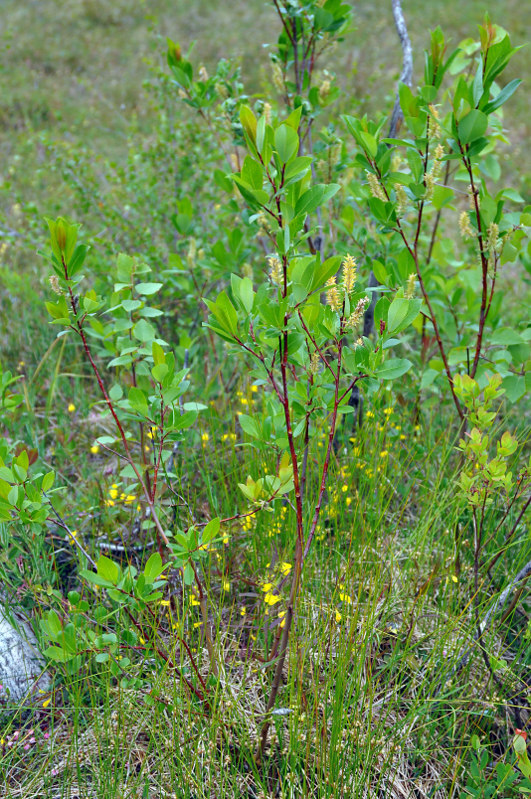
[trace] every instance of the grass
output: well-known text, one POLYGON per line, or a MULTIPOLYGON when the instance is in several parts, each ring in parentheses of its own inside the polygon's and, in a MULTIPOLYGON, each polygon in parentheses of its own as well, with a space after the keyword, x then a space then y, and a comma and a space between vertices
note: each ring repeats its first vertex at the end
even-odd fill
MULTIPOLYGON (((7 594, 18 593, 31 617, 43 616, 50 606, 99 634, 111 631, 119 637, 108 659, 85 658, 77 667, 53 663, 54 690, 26 709, 12 710, 1 721, 1 772, 6 797, 179 797, 375 797, 461 797, 470 774, 472 736, 477 734, 490 753, 482 784, 492 783, 495 763, 515 763, 510 743, 516 717, 529 724, 529 592, 489 630, 484 643, 504 679, 495 683, 476 644, 464 669, 454 670, 475 634, 472 523, 456 492, 458 434, 447 407, 435 394, 416 414, 414 378, 373 396, 360 432, 342 431, 316 541, 304 566, 301 603, 263 762, 255 759, 281 629, 296 526, 289 503, 223 525, 223 539, 204 562, 217 678, 214 674, 200 604, 174 568, 164 586, 164 603, 133 621, 119 609, 103 622, 110 603, 78 573, 102 552, 140 569, 150 553, 150 529, 134 501, 122 498, 118 456, 93 442, 110 428, 82 352, 69 338, 56 339, 42 313, 42 297, 49 299, 48 270, 35 251, 45 245, 42 215, 76 215, 95 245, 87 266, 99 291, 108 289, 111 259, 117 250, 143 254, 165 282, 160 328, 181 361, 191 352, 191 397, 209 404, 176 456, 176 479, 161 501, 165 517, 180 524, 236 516, 247 509, 237 484, 264 468, 276 474, 275 452, 253 449, 237 418, 251 408, 266 417, 268 396, 252 388, 245 364, 231 365, 226 350, 200 337, 202 310, 191 308, 197 295, 181 275, 192 233, 200 242, 218 235, 219 192, 211 178, 219 153, 205 149, 195 116, 182 114, 159 74, 167 35, 186 46, 197 38, 195 60, 212 72, 219 57, 238 54, 250 93, 262 93, 269 75, 263 41, 274 42, 279 30, 271 6, 261 3, 108 3, 97 0, 6 2, 0 67, 1 261, 0 334, 2 366, 21 376, 22 412, 0 419, 0 431, 8 441, 36 449, 38 470, 56 472, 55 504, 74 536, 51 522, 42 536, 0 523, 0 571, 7 594), (175 233, 171 215, 184 212, 183 196, 206 197, 204 217, 194 207, 189 228, 175 233), (208 707, 184 689, 179 672, 208 693, 208 707), (268 605, 266 585, 273 586, 283 601, 268 605), (143 629, 133 644, 125 635, 137 621, 143 629)), ((356 114, 378 113, 392 101, 401 56, 387 5, 379 2, 357 7, 356 27, 332 56, 339 83, 348 86, 356 114)), ((457 41, 472 34, 485 9, 477 2, 440 5, 431 2, 406 9, 418 71, 427 28, 439 24, 457 41)), ((525 516, 506 554, 481 586, 479 613, 482 618, 529 556, 525 516)), ((525 90, 507 104, 507 126, 515 143, 504 155, 509 176, 516 176, 521 192, 529 191, 525 90)), ((490 3, 490 13, 522 44, 529 28, 529 10, 511 1, 490 3)), ((496 423, 516 431, 521 445, 512 465, 515 472, 528 453, 529 421, 526 406, 501 410, 496 423)), ((489 519, 488 558, 505 547, 496 504, 489 519)), ((227 260, 243 271, 251 255, 223 234, 227 260)), ((316 466, 322 459, 323 437, 310 450, 310 493, 316 491, 316 466)), ((508 280, 505 302, 520 320, 526 306, 508 280)), ((529 52, 523 49, 507 79, 529 71, 529 52)), ((227 269, 218 265, 208 286, 221 287, 227 269)))

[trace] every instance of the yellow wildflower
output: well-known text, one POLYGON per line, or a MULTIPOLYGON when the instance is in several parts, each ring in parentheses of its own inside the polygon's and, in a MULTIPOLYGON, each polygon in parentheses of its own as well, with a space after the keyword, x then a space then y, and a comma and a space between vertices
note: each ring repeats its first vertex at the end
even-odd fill
POLYGON ((281 597, 272 593, 273 592, 269 592, 265 595, 264 600, 268 605, 272 606, 276 604, 277 602, 281 601, 281 597))

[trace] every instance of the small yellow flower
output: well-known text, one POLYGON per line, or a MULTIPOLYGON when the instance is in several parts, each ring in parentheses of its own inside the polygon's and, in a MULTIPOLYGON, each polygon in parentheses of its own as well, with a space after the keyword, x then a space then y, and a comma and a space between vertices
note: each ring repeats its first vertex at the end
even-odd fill
POLYGON ((347 484, 343 484, 341 488, 341 490, 344 494, 345 493, 348 491, 348 486, 347 484))
POLYGON ((284 576, 288 576, 292 568, 291 564, 287 562, 281 562, 279 565, 280 570, 283 575, 284 576))
POLYGON ((201 436, 202 445, 204 448, 209 440, 209 434, 205 432, 201 436))
POLYGON ((285 619, 286 611, 280 611, 278 614, 278 616, 281 620, 279 627, 282 628, 285 626, 285 619))
POLYGON ((51 698, 47 698, 42 704, 43 709, 44 708, 48 707, 48 706, 51 702, 51 698))
POLYGON ((245 606, 243 606, 240 610, 240 614, 241 616, 245 616, 247 611, 245 606))
POLYGON ((351 604, 352 603, 352 599, 351 598, 348 594, 341 592, 339 595, 340 600, 346 602, 347 604, 351 604))
POLYGON ((109 491, 109 495, 112 500, 113 500, 117 499, 118 495, 118 493, 117 489, 113 488, 112 487, 109 491))
POLYGON ((111 507, 115 505, 115 502, 111 499, 105 501, 105 505, 111 507))
POLYGON ((90 451, 92 454, 96 454, 100 451, 100 447, 99 444, 95 444, 90 447, 90 451))
POLYGON ((258 391, 258 386, 254 385, 252 385, 251 388, 251 392, 253 393, 257 393, 258 391))
POLYGON ((69 403, 68 407, 67 408, 68 412, 71 413, 75 412, 76 408, 76 407, 73 403, 69 403))
POLYGON ((168 600, 160 600, 160 605, 165 607, 169 607, 170 605, 170 601, 168 600))
POLYGON ((277 602, 281 601, 281 597, 272 593, 273 592, 269 592, 265 595, 264 599, 266 603, 267 604, 271 606, 275 605, 277 602))
POLYGON ((191 606, 200 606, 200 601, 192 594, 189 601, 191 606))
POLYGON ((388 455, 388 451, 386 450, 382 450, 380 453, 380 457, 382 458, 386 458, 388 455))
POLYGON ((342 614, 336 608, 335 613, 335 619, 336 623, 338 623, 340 622, 342 618, 342 614))
POLYGON ((124 500, 125 504, 130 504, 136 499, 136 495, 128 494, 125 498, 124 500))
POLYGON ((393 412, 393 407, 386 407, 383 412, 385 415, 389 417, 393 412))
POLYGON ((372 411, 368 410, 366 413, 366 418, 374 418, 374 413, 372 411))
POLYGON ((262 585, 262 589, 261 590, 267 593, 267 592, 271 592, 270 591, 273 586, 273 584, 271 583, 266 583, 262 585))
POLYGON ((230 591, 230 582, 226 579, 222 581, 222 590, 226 592, 230 591))
POLYGON ((458 581, 458 579, 456 575, 452 575, 451 578, 454 583, 457 583, 458 581))

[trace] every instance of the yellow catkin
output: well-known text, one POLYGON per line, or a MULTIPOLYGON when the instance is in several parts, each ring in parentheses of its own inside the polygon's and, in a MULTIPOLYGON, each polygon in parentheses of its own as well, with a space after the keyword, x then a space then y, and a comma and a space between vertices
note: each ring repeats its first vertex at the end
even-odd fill
POLYGON ((387 201, 386 195, 375 174, 370 172, 366 170, 367 179, 372 196, 385 202, 387 201))
POLYGON ((265 120, 266 124, 269 125, 271 124, 272 114, 272 107, 270 103, 266 102, 265 101, 263 108, 263 113, 265 120))
POLYGON ((499 227, 497 223, 491 222, 488 227, 487 234, 487 240, 486 244, 489 254, 493 255, 496 251, 500 244, 499 235, 499 227))
POLYGON ((342 151, 342 142, 337 142, 332 145, 329 151, 329 163, 331 167, 337 165, 341 159, 342 151))
POLYGON ((197 251, 197 244, 195 238, 190 238, 189 243, 187 255, 187 262, 189 266, 194 265, 196 257, 197 251))
POLYGON ((283 74, 282 69, 279 63, 275 61, 271 62, 272 76, 273 83, 276 89, 280 92, 284 92, 285 86, 283 74))
POLYGON ((269 265, 270 273, 269 271, 270 278, 273 283, 277 285, 281 285, 283 277, 283 273, 282 266, 281 262, 277 255, 267 255, 267 260, 269 265))
POLYGON ((343 271, 342 277, 343 279, 343 286, 346 293, 349 294, 353 291, 357 276, 357 266, 355 258, 348 254, 343 261, 342 265, 343 271))
POLYGON ((364 297, 359 300, 354 310, 349 317, 345 325, 347 329, 353 329, 358 326, 362 319, 366 308, 369 303, 369 297, 364 297))
POLYGON ((327 304, 336 312, 340 310, 341 306, 341 301, 339 293, 336 284, 336 279, 334 275, 327 280, 326 285, 327 290, 326 291, 327 304))
POLYGON ((321 102, 325 101, 330 92, 331 84, 330 79, 324 79, 321 84, 319 90, 319 98, 321 102))
POLYGON ((397 204, 396 208, 396 212, 398 216, 403 216, 407 208, 408 203, 408 199, 407 194, 403 185, 398 183, 395 188, 397 204))
POLYGON ((408 278, 405 293, 405 298, 409 299, 413 298, 415 293, 416 279, 416 273, 411 273, 408 278))
POLYGON ((63 293, 60 286, 59 281, 59 279, 57 275, 53 274, 54 275, 50 275, 49 280, 51 287, 54 292, 55 293, 60 295, 63 293))
POLYGON ((314 375, 318 374, 320 366, 320 357, 317 350, 312 353, 310 361, 309 370, 310 374, 314 375))
POLYGON ((469 238, 472 238, 476 235, 471 225, 469 216, 468 212, 464 211, 460 213, 459 222, 459 228, 461 235, 465 240, 469 238))

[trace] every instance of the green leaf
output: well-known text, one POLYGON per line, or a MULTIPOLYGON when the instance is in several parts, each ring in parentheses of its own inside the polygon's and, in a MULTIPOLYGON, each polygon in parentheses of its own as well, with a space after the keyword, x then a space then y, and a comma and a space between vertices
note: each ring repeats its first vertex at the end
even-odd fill
POLYGON ((484 114, 490 114, 506 102, 516 90, 522 81, 519 79, 514 79, 507 84, 498 94, 498 95, 483 108, 484 114))
POLYGON ((296 131, 290 126, 286 124, 282 124, 275 130, 274 139, 275 148, 281 161, 285 164, 286 163, 296 156, 299 146, 299 138, 296 131))
POLYGON ((526 393, 525 377, 522 375, 509 375, 502 380, 501 386, 505 390, 507 398, 513 403, 518 402, 526 393))
POLYGON ((156 365, 165 364, 165 354, 163 348, 158 342, 154 341, 152 343, 152 353, 154 364, 156 365))
POLYGON ((132 386, 129 390, 128 395, 129 402, 132 409, 133 410, 139 413, 143 416, 148 417, 149 415, 149 410, 145 393, 137 387, 132 386))
POLYGON ((422 299, 409 299, 397 297, 391 302, 389 307, 386 332, 396 334, 404 330, 411 324, 418 314, 422 303, 422 299))
POLYGON ((238 322, 238 317, 235 309, 225 291, 222 291, 218 296, 215 302, 204 300, 212 314, 223 330, 235 336, 237 332, 238 322))
POLYGON ((496 330, 490 335, 490 343, 507 346, 523 344, 524 340, 518 332, 511 328, 507 327, 503 327, 496 330))
POLYGON ((142 282, 135 285, 135 289, 137 293, 145 296, 154 294, 158 292, 163 285, 163 283, 153 282, 142 282))
POLYGON ((42 480, 41 489, 44 492, 50 490, 53 485, 55 478, 55 472, 51 471, 44 475, 42 480))
POLYGON ((66 652, 64 648, 57 646, 53 645, 48 647, 44 650, 44 656, 55 662, 59 662, 64 663, 69 661, 74 657, 73 653, 66 652))
POLYGON ((371 263, 372 270, 375 277, 379 284, 386 286, 388 285, 389 276, 383 265, 380 261, 376 260, 371 263))
POLYGON ((240 121, 245 132, 251 144, 255 146, 256 142, 257 120, 252 110, 247 105, 242 105, 240 109, 240 121))
POLYGON ((322 288, 328 279, 338 271, 342 259, 341 256, 331 256, 322 263, 315 266, 313 277, 310 290, 313 292, 322 288))
POLYGON ((365 149, 373 159, 376 158, 378 148, 378 144, 374 136, 369 133, 365 131, 360 131, 360 134, 359 134, 365 149))
POLYGON ((301 156, 292 160, 286 167, 284 175, 284 186, 301 179, 308 173, 313 159, 311 156, 301 156))
POLYGON ((317 184, 306 191, 298 200, 295 207, 295 215, 306 214, 310 214, 319 206, 325 203, 334 196, 340 187, 338 184, 317 184))
POLYGON ((255 190, 261 190, 263 183, 263 173, 262 168, 258 162, 248 155, 244 158, 244 163, 241 172, 241 179, 255 190))
POLYGON ((97 572, 99 576, 115 585, 116 585, 120 578, 121 572, 120 566, 104 555, 101 555, 97 562, 97 572))
POLYGON ((89 248, 87 245, 78 245, 75 249, 71 260, 68 266, 68 271, 69 277, 72 277, 81 270, 89 248))
POLYGON ((136 323, 132 329, 133 336, 142 342, 146 342, 150 341, 157 336, 155 328, 148 322, 143 318, 136 323))
POLYGON ((478 104, 482 96, 484 90, 483 87, 483 62, 480 58, 478 65, 475 77, 473 83, 473 100, 474 106, 478 106, 478 104))
POLYGON ((169 567, 170 563, 163 565, 161 555, 157 552, 151 555, 145 565, 144 570, 144 575, 147 583, 153 583, 165 569, 169 567))
POLYGON ((377 368, 374 373, 376 377, 385 380, 391 380, 402 376, 412 367, 412 363, 407 359, 402 359, 396 358, 387 361, 377 368))
POLYGON ((202 543, 210 543, 217 535, 220 529, 220 517, 216 517, 208 522, 203 531, 201 538, 202 543))
POLYGON ((151 373, 155 381, 161 383, 164 379, 168 373, 169 369, 168 364, 162 363, 164 364, 159 364, 155 366, 151 369, 151 373))
POLYGON ((249 416, 241 413, 238 417, 239 422, 243 430, 249 435, 259 440, 261 437, 260 429, 257 423, 253 418, 249 416))
POLYGON ((233 180, 236 184, 243 198, 252 206, 265 206, 268 202, 269 196, 265 190, 253 190, 251 186, 236 175, 233 175, 233 180))
POLYGON ((50 610, 46 617, 46 624, 49 633, 52 638, 55 639, 63 633, 63 628, 60 620, 56 611, 50 610))
POLYGON ((458 136, 461 144, 469 144, 475 140, 483 136, 487 129, 488 125, 488 118, 486 114, 474 108, 462 119, 458 123, 458 136))

